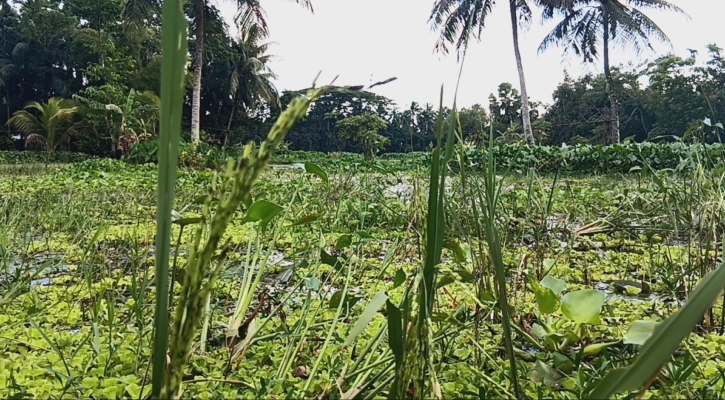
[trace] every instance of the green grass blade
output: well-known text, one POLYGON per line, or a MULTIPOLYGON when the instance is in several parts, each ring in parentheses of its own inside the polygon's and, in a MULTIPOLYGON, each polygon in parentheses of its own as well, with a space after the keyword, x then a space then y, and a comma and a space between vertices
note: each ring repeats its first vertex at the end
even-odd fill
POLYGON ((385 304, 388 297, 386 291, 379 291, 367 306, 349 333, 343 345, 345 347, 351 345, 367 326, 374 317, 380 308, 385 304))
POLYGON ((174 191, 177 171, 178 153, 184 91, 183 81, 186 70, 187 45, 186 32, 188 25, 184 12, 182 0, 166 0, 163 5, 162 20, 162 39, 161 96, 158 161, 158 183, 156 253, 156 300, 152 379, 152 396, 158 398, 161 393, 166 362, 166 355, 168 344, 168 309, 169 261, 171 226, 171 213, 174 201, 174 191))
POLYGON ((590 395, 589 399, 607 399, 618 393, 637 390, 651 380, 665 364, 678 347, 681 341, 689 335, 705 313, 717 299, 725 285, 725 268, 720 267, 704 277, 692 293, 686 305, 679 310, 658 326, 642 348, 641 352, 632 365, 610 371, 590 395))

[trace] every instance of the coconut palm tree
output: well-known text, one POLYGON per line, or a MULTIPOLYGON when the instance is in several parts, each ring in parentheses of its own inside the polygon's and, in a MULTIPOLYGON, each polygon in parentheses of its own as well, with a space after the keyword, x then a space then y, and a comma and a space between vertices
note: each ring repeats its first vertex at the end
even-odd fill
MULTIPOLYGON (((436 50, 447 54, 447 44, 454 44, 459 53, 464 49, 472 36, 479 39, 485 24, 495 4, 495 0, 437 0, 433 7, 429 20, 432 24, 433 28, 440 31, 440 36, 436 44, 436 50)), ((531 10, 526 0, 508 0, 514 51, 519 79, 522 104, 521 108, 522 124, 527 143, 535 145, 535 140, 532 132, 529 109, 529 103, 519 45, 518 30, 520 26, 526 26, 531 18, 531 10)))
MULTIPOLYGON (((193 143, 199 143, 200 116, 201 84, 203 66, 204 44, 204 12, 206 4, 208 0, 195 0, 194 6, 195 16, 193 21, 195 41, 194 69, 193 76, 192 103, 191 130, 191 139, 193 143)), ((260 3, 260 0, 237 0, 238 8, 237 22, 249 15, 252 20, 258 25, 260 34, 264 37, 268 36, 268 31, 266 19, 266 15, 260 3)), ((296 3, 313 12, 312 4, 310 0, 292 0, 296 3)))
POLYGON ((232 46, 235 56, 230 60, 228 81, 229 91, 233 104, 225 137, 225 146, 228 139, 228 135, 235 113, 239 107, 244 115, 255 114, 265 107, 273 111, 280 108, 279 94, 271 80, 277 78, 267 65, 275 56, 266 53, 273 43, 262 43, 265 36, 264 27, 254 21, 254 16, 250 11, 242 17, 240 24, 240 36, 232 46))
POLYGON ((24 108, 24 110, 16 111, 7 122, 7 126, 20 131, 25 135, 26 145, 38 145, 43 146, 47 154, 47 160, 51 159, 59 147, 69 140, 72 129, 70 125, 79 109, 67 100, 52 97, 45 105, 34 101, 29 102, 24 108), (30 112, 33 110, 37 111, 37 116, 30 112))
POLYGON ((598 58, 600 42, 602 47, 604 70, 610 99, 609 138, 610 143, 620 143, 620 138, 617 96, 611 71, 609 53, 610 43, 624 47, 631 46, 638 54, 647 49, 652 50, 651 38, 670 45, 669 39, 659 26, 639 9, 649 9, 673 11, 687 16, 682 9, 664 0, 536 0, 544 7, 543 20, 551 20, 557 15, 563 15, 562 19, 541 43, 539 51, 543 51, 552 45, 564 46, 565 55, 572 51, 586 62, 593 62, 598 58))

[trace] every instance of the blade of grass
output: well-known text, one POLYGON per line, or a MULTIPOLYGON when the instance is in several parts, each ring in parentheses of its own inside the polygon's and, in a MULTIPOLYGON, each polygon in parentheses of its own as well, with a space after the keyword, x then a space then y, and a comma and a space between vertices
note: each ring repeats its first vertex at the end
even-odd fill
POLYGON ((185 17, 182 0, 166 0, 163 5, 162 18, 162 48, 160 125, 159 129, 157 215, 156 254, 156 269, 155 273, 156 285, 155 330, 153 353, 152 386, 152 396, 157 398, 161 395, 168 343, 169 315, 168 309, 169 259, 171 228, 171 212, 173 208, 178 154, 179 139, 184 91, 183 82, 186 70, 187 43, 186 36, 188 23, 185 17))

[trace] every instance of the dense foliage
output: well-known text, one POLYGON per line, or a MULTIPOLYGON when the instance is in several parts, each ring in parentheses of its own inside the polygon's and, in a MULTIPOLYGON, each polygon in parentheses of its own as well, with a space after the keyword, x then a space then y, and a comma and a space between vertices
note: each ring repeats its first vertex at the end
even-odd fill
MULTIPOLYGON (((0 73, 0 96, 2 100, 0 149, 24 149, 28 135, 44 135, 6 122, 33 101, 43 106, 55 97, 68 100, 78 112, 57 127, 63 139, 54 141, 44 149, 70 149, 94 155, 119 157, 130 154, 132 145, 158 136, 158 103, 160 68, 159 17, 153 12, 138 22, 140 2, 120 0, 87 1, 31 0, 16 6, 6 2, 0 5, 0 73)), ((240 38, 233 37, 214 5, 204 2, 204 61, 200 99, 202 140, 213 147, 230 146, 262 138, 277 115, 299 91, 283 92, 278 102, 276 90, 271 83, 275 76, 268 67, 270 44, 265 42, 266 34, 247 13, 240 38)), ((716 140, 713 129, 701 124, 706 117, 717 123, 725 113, 725 60, 719 47, 710 45, 704 59, 694 51, 685 58, 670 54, 643 65, 612 67, 612 80, 618 94, 622 138, 632 137, 639 142, 654 138, 687 137, 705 132, 709 141, 716 140)), ((370 113, 387 122, 379 133, 390 141, 382 152, 427 151, 434 142, 436 106, 414 102, 403 108, 384 96, 364 91, 355 93, 329 93, 311 109, 307 119, 296 126, 286 140, 292 150, 335 152, 364 152, 361 144, 343 137, 336 123, 346 118, 370 113)), ((604 75, 588 75, 578 78, 569 77, 555 89, 551 105, 530 101, 529 119, 537 143, 559 146, 563 143, 603 143, 607 140, 610 100, 604 75)), ((523 142, 522 95, 510 83, 502 83, 485 105, 475 105, 459 110, 466 141, 482 144, 491 130, 503 142, 523 142)), ((183 125, 188 140, 192 83, 190 62, 186 84, 187 91, 183 125)), ((193 20, 196 8, 189 4, 186 14, 193 20)), ((30 108, 31 117, 40 118, 42 113, 30 108)), ((189 39, 192 55, 196 40, 189 39)))
MULTIPOLYGON (((184 398, 240 398, 333 396, 338 392, 385 396, 392 360, 386 339, 386 312, 371 313, 350 347, 345 344, 378 292, 384 291, 397 303, 420 267, 419 228, 425 214, 420 202, 427 188, 424 178, 408 171, 364 173, 327 167, 307 173, 304 168, 268 171, 254 189, 252 201, 280 207, 265 229, 238 214, 224 235, 230 246, 224 271, 211 298, 207 340, 197 339, 188 364, 184 398), (227 328, 239 309, 253 322, 244 325, 255 339, 243 354, 233 355, 227 328), (243 280, 250 270, 261 271, 257 291, 244 291, 243 280), (248 294, 251 304, 237 304, 248 294)), ((680 183, 682 175, 665 172, 655 175, 622 177, 602 176, 546 178, 535 175, 505 178, 496 223, 502 235, 513 319, 519 328, 514 340, 520 388, 530 398, 578 399, 587 397, 610 368, 628 365, 639 353, 654 324, 672 313, 703 271, 715 268, 709 233, 723 228, 722 185, 708 175, 687 175, 690 183, 680 183)), ((0 174, 0 220, 7 229, 0 234, 0 397, 146 398, 150 390, 148 367, 153 329, 156 167, 103 159, 80 162, 72 166, 44 166, 41 153, 40 168, 23 174, 0 174)), ((502 351, 501 319, 485 278, 484 265, 463 184, 478 190, 476 178, 464 182, 453 176, 450 182, 446 249, 439 270, 438 301, 430 323, 436 329, 434 358, 441 368, 437 377, 443 397, 512 398, 511 380, 502 351)), ((668 363, 644 397, 723 398, 723 337, 718 334, 723 309, 720 302, 668 363)), ((194 240, 188 225, 201 214, 200 197, 208 193, 216 174, 182 169, 177 178, 177 218, 173 228, 174 254, 180 254, 177 275, 186 269, 184 261, 194 240)), ((328 154, 283 152, 277 158, 324 165, 329 160, 328 154)), ((0 162, 13 164, 38 153, 0 153, 0 162)), ((342 154, 340 163, 362 163, 361 155, 342 154)), ((412 155, 380 156, 382 165, 412 155)), ((178 295, 182 279, 171 288, 178 295)))

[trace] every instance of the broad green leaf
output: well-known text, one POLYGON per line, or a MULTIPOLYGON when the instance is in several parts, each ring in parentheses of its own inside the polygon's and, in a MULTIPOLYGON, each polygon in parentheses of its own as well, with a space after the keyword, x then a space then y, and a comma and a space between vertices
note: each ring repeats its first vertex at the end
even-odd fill
POLYGON ((356 338, 360 335, 374 317, 378 311, 385 303, 388 298, 386 291, 379 291, 367 306, 350 331, 342 347, 346 347, 352 344, 356 338))
POLYGON ((321 283, 319 279, 315 277, 308 277, 306 278, 305 279, 305 284, 307 289, 312 291, 316 291, 319 290, 320 286, 321 283))
POLYGON ((395 358, 396 367, 401 366, 403 362, 404 348, 403 335, 402 318, 400 310, 392 303, 386 299, 386 306, 388 325, 388 344, 395 358))
POLYGON ((332 309, 337 309, 339 306, 341 301, 344 301, 347 308, 351 308, 361 300, 363 299, 358 296, 350 296, 349 294, 343 298, 343 290, 339 290, 333 294, 330 298, 329 307, 332 309))
POLYGON ((313 174, 317 176, 327 185, 329 184, 328 180, 328 176, 326 172, 321 168, 315 164, 308 162, 304 163, 304 168, 306 172, 313 174))
POLYGON ((637 390, 659 372, 660 368, 668 361, 683 339, 689 335, 705 313, 718 298, 725 284, 725 268, 718 268, 703 277, 684 306, 664 321, 656 326, 652 334, 642 347, 639 355, 629 367, 615 369, 609 372, 590 395, 590 399, 607 399, 618 393, 627 392, 637 390))
POLYGON ((560 301, 557 295, 550 289, 539 284, 539 283, 532 275, 528 275, 529 282, 534 292, 539 311, 543 314, 550 314, 558 310, 560 306, 560 301))
POLYGON ((460 243, 453 239, 448 238, 443 240, 443 247, 449 250, 453 253, 455 261, 460 263, 464 263, 468 260, 468 255, 465 250, 460 243))
POLYGON ((574 367, 573 362, 569 358, 562 354, 558 352, 554 352, 553 357, 554 367, 559 370, 567 374, 571 373, 574 367))
POLYGON ((322 214, 318 213, 312 213, 314 214, 309 214, 302 217, 296 221, 291 225, 296 226, 309 224, 315 221, 316 221, 322 217, 322 214))
POLYGON ((407 277, 403 269, 402 268, 397 270, 395 274, 394 283, 393 287, 396 288, 405 283, 407 277))
POLYGON ((338 238, 335 245, 335 249, 339 251, 345 248, 350 246, 352 242, 352 236, 349 234, 344 234, 339 237, 338 238))
POLYGON ((544 287, 549 289, 553 292, 558 296, 567 288, 567 283, 563 280, 555 278, 549 275, 547 275, 541 280, 540 284, 544 287))
POLYGON ((568 293, 563 297, 561 307, 563 314, 568 318, 579 324, 594 324, 598 323, 601 310, 605 300, 605 294, 599 291, 591 289, 585 289, 568 293))
POLYGON ((652 334, 654 330, 658 323, 654 321, 643 321, 639 320, 633 322, 630 326, 628 332, 624 335, 623 342, 624 344, 628 344, 643 345, 652 334))
POLYGON ((249 222, 255 222, 259 221, 262 229, 264 229, 269 222, 277 215, 283 211, 282 207, 276 204, 266 200, 258 200, 250 206, 240 224, 245 224, 249 222))
POLYGON ((549 387, 554 387, 558 385, 558 381, 560 374, 553 368, 547 365, 540 360, 537 360, 534 368, 529 372, 528 377, 533 381, 537 383, 542 383, 549 387))
POLYGON ((364 239, 374 239, 374 237, 372 235, 365 231, 360 230, 355 233, 358 235, 358 236, 364 239))
POLYGON ((329 265, 334 268, 338 270, 340 269, 342 264, 338 258, 333 256, 329 254, 323 249, 321 249, 320 252, 320 261, 325 264, 329 265))

